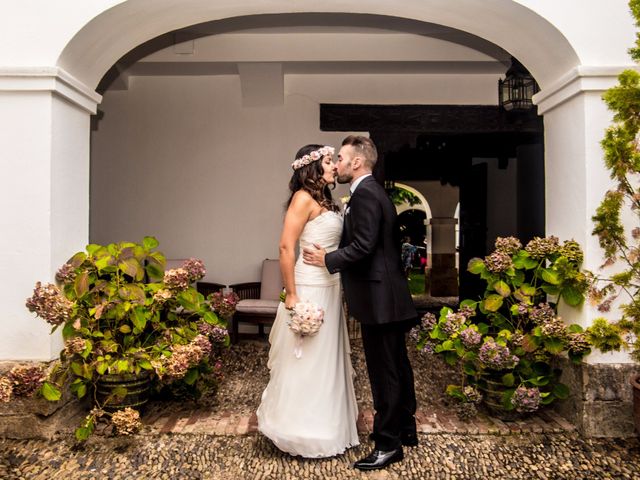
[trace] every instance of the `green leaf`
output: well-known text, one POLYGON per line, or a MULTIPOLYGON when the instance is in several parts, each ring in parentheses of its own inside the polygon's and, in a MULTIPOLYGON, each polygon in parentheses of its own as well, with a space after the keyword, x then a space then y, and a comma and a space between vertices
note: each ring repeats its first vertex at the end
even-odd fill
POLYGON ((127 372, 129 368, 129 362, 126 360, 120 360, 116 362, 116 368, 118 373, 127 372))
POLYGON ((61 398, 61 391, 56 387, 50 383, 45 381, 41 388, 41 393, 44 398, 49 401, 59 401, 61 398))
POLYGON ((76 277, 74 283, 74 290, 77 298, 81 298, 83 296, 88 292, 89 280, 89 275, 88 271, 81 271, 76 277))
POLYGON ((164 267, 155 263, 150 261, 146 265, 145 269, 149 277, 153 279, 162 279, 164 275, 164 267))
POLYGON ((147 360, 140 360, 138 363, 138 365, 142 368, 146 370, 152 370, 154 369, 151 363, 147 360))
POLYGON ((473 258, 469 261, 467 269, 470 273, 475 274, 479 274, 486 270, 486 267, 483 260, 479 258, 473 258))
POLYGON ((540 338, 528 334, 524 336, 521 345, 525 352, 531 353, 535 351, 539 347, 541 342, 540 338))
POLYGON ((515 381, 515 377, 512 373, 508 373, 502 376, 502 384, 508 387, 512 387, 514 385, 515 381))
POLYGON ((504 300, 502 296, 493 294, 487 296, 482 303, 485 309, 490 312, 496 312, 502 305, 504 300))
POLYGON ((78 398, 79 399, 83 398, 86 395, 87 391, 87 387, 85 383, 82 383, 78 388, 76 393, 78 398))
POLYGON ((117 387, 112 390, 112 396, 118 398, 118 399, 122 399, 127 396, 128 390, 126 387, 119 386, 121 387, 117 387))
POLYGON ((546 293, 550 295, 557 295, 560 291, 559 287, 558 287, 554 285, 545 284, 547 285, 542 285, 541 289, 546 293))
POLYGON ((520 289, 525 295, 532 296, 536 294, 536 288, 533 286, 527 283, 523 283, 520 288, 520 289))
POLYGON ((151 250, 157 247, 158 247, 159 243, 157 239, 155 237, 151 236, 145 236, 142 242, 143 247, 147 250, 151 250))
POLYGON ((553 354, 558 354, 562 352, 565 348, 564 342, 560 339, 556 338, 548 338, 544 340, 544 345, 546 350, 553 354))
POLYGON ((107 368, 107 363, 105 362, 98 362, 96 365, 96 371, 99 375, 103 375, 106 372, 107 368))
POLYGON ((508 284, 501 280, 493 284, 493 289, 500 295, 505 298, 509 296, 511 294, 511 290, 508 284))
POLYGON ((75 430, 75 436, 78 441, 82 442, 86 441, 91 434, 91 432, 89 428, 85 427, 80 427, 75 430))
POLYGON ((70 258, 67 262, 69 264, 75 269, 77 268, 86 260, 87 256, 84 252, 78 252, 70 258))
POLYGON ((551 269, 542 269, 542 279, 547 282, 553 285, 559 285, 561 282, 560 278, 559 273, 551 269))
POLYGON ((477 374, 477 371, 473 363, 469 362, 465 362, 463 366, 463 370, 465 374, 473 376, 477 374))
POLYGON ((198 378, 199 376, 199 372, 197 368, 191 368, 187 373, 184 378, 184 382, 188 385, 193 385, 198 378))
POLYGON ((131 328, 130 326, 125 324, 125 325, 120 326, 119 330, 120 332, 125 334, 130 333, 132 329, 131 328))
POLYGON ((461 401, 465 401, 466 399, 461 386, 455 385, 448 385, 446 388, 446 392, 448 395, 461 401))
POLYGON ((580 333, 584 332, 584 331, 583 327, 577 324, 570 324, 572 325, 568 326, 568 331, 571 333, 580 333))
POLYGON ((86 251, 87 251, 89 255, 93 255, 104 247, 100 245, 94 244, 90 244, 86 246, 86 251))
POLYGON ((565 385, 561 383, 557 383, 553 388, 552 393, 559 399, 563 400, 568 398, 570 394, 570 392, 569 388, 565 385))
POLYGON ((137 259, 132 257, 132 258, 121 259, 118 263, 118 268, 124 273, 137 280, 141 280, 144 275, 143 269, 141 265, 137 259))
POLYGON ((569 286, 561 290, 560 294, 564 299, 568 305, 573 306, 573 307, 578 306, 583 303, 584 299, 584 295, 578 289, 573 286, 569 286))
MULTIPOLYGON (((131 320, 134 326, 141 331, 145 328, 147 321, 145 314, 144 309, 140 307, 134 309, 132 313, 131 320)), ((129 332, 124 332, 127 333, 129 332)))

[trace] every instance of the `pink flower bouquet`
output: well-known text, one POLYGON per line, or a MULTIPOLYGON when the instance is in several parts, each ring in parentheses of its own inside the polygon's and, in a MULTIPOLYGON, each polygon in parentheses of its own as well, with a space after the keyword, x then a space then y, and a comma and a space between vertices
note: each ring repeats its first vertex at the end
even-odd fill
POLYGON ((324 316, 324 312, 322 308, 317 305, 310 302, 298 302, 294 307, 291 314, 291 320, 287 323, 291 330, 298 336, 294 353, 297 358, 301 358, 302 354, 301 345, 302 347, 302 341, 305 336, 312 336, 317 334, 323 322, 324 316))

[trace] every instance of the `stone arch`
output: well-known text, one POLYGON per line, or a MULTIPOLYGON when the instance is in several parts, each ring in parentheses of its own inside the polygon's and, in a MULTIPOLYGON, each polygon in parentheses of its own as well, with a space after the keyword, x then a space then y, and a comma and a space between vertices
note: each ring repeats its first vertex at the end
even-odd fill
POLYGON ((513 0, 494 0, 489 7, 486 3, 475 0, 407 0, 400 3, 371 0, 327 0, 323 2, 296 2, 295 9, 289 0, 276 0, 269 2, 222 0, 214 2, 207 0, 157 0, 150 2, 143 0, 127 0, 99 14, 80 29, 67 44, 58 58, 57 65, 93 90, 107 70, 123 55, 140 44, 165 33, 199 23, 233 17, 270 14, 277 15, 296 13, 324 13, 330 15, 378 15, 415 20, 447 26, 475 35, 501 47, 520 60, 534 76, 543 89, 580 63, 578 55, 571 44, 554 25, 534 11, 513 0))

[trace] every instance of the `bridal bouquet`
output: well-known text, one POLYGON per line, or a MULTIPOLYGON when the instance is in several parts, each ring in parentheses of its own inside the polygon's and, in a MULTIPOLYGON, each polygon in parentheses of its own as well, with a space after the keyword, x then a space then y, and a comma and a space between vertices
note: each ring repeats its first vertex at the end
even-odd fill
POLYGON ((297 359, 302 357, 302 341, 305 336, 312 336, 317 334, 323 322, 324 316, 324 312, 322 308, 315 304, 307 301, 308 302, 298 302, 291 311, 291 320, 287 323, 291 330, 298 336, 294 353, 297 359))

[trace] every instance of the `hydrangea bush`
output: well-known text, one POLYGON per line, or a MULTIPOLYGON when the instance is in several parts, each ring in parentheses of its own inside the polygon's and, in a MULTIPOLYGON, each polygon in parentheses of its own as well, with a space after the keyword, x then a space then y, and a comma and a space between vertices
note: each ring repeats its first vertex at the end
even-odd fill
MULTIPOLYGON (((205 268, 201 260, 188 259, 181 267, 165 271, 166 260, 163 254, 155 250, 159 243, 152 237, 145 237, 141 244, 127 242, 105 245, 88 245, 85 252, 77 252, 56 274, 57 285, 37 283, 33 294, 26 302, 27 308, 52 326, 52 332, 61 327, 64 343, 59 364, 41 384, 40 393, 50 401, 60 400, 65 384, 80 399, 91 393, 96 404, 95 384, 104 374, 124 374, 137 375, 147 371, 159 387, 182 382, 195 390, 209 383, 215 369, 210 366, 212 356, 229 343, 225 322, 216 312, 217 305, 207 300, 191 285, 205 275, 205 268)), ((78 439, 85 439, 93 430, 96 419, 105 413, 100 409, 105 405, 97 405, 76 433, 78 439)), ((115 392, 117 396, 126 396, 126 389, 115 392)))
POLYGON ((420 325, 411 332, 411 336, 423 352, 441 355, 449 364, 458 366, 461 376, 461 384, 448 386, 447 393, 464 403, 460 411, 465 418, 471 415, 487 390, 487 382, 501 384, 500 408, 506 411, 531 412, 558 399, 568 398, 569 389, 559 382, 560 371, 554 367, 559 356, 566 355, 577 364, 590 350, 590 344, 583 329, 577 325, 565 325, 557 314, 558 302, 563 301, 572 306, 581 305, 589 285, 589 278, 580 269, 583 257, 580 247, 575 241, 560 242, 555 236, 545 238, 535 238, 523 247, 520 241, 515 237, 497 238, 494 251, 483 259, 477 258, 470 260, 468 270, 486 280, 486 289, 481 299, 462 301, 457 312, 445 306, 438 317, 431 313, 425 314, 420 325))

